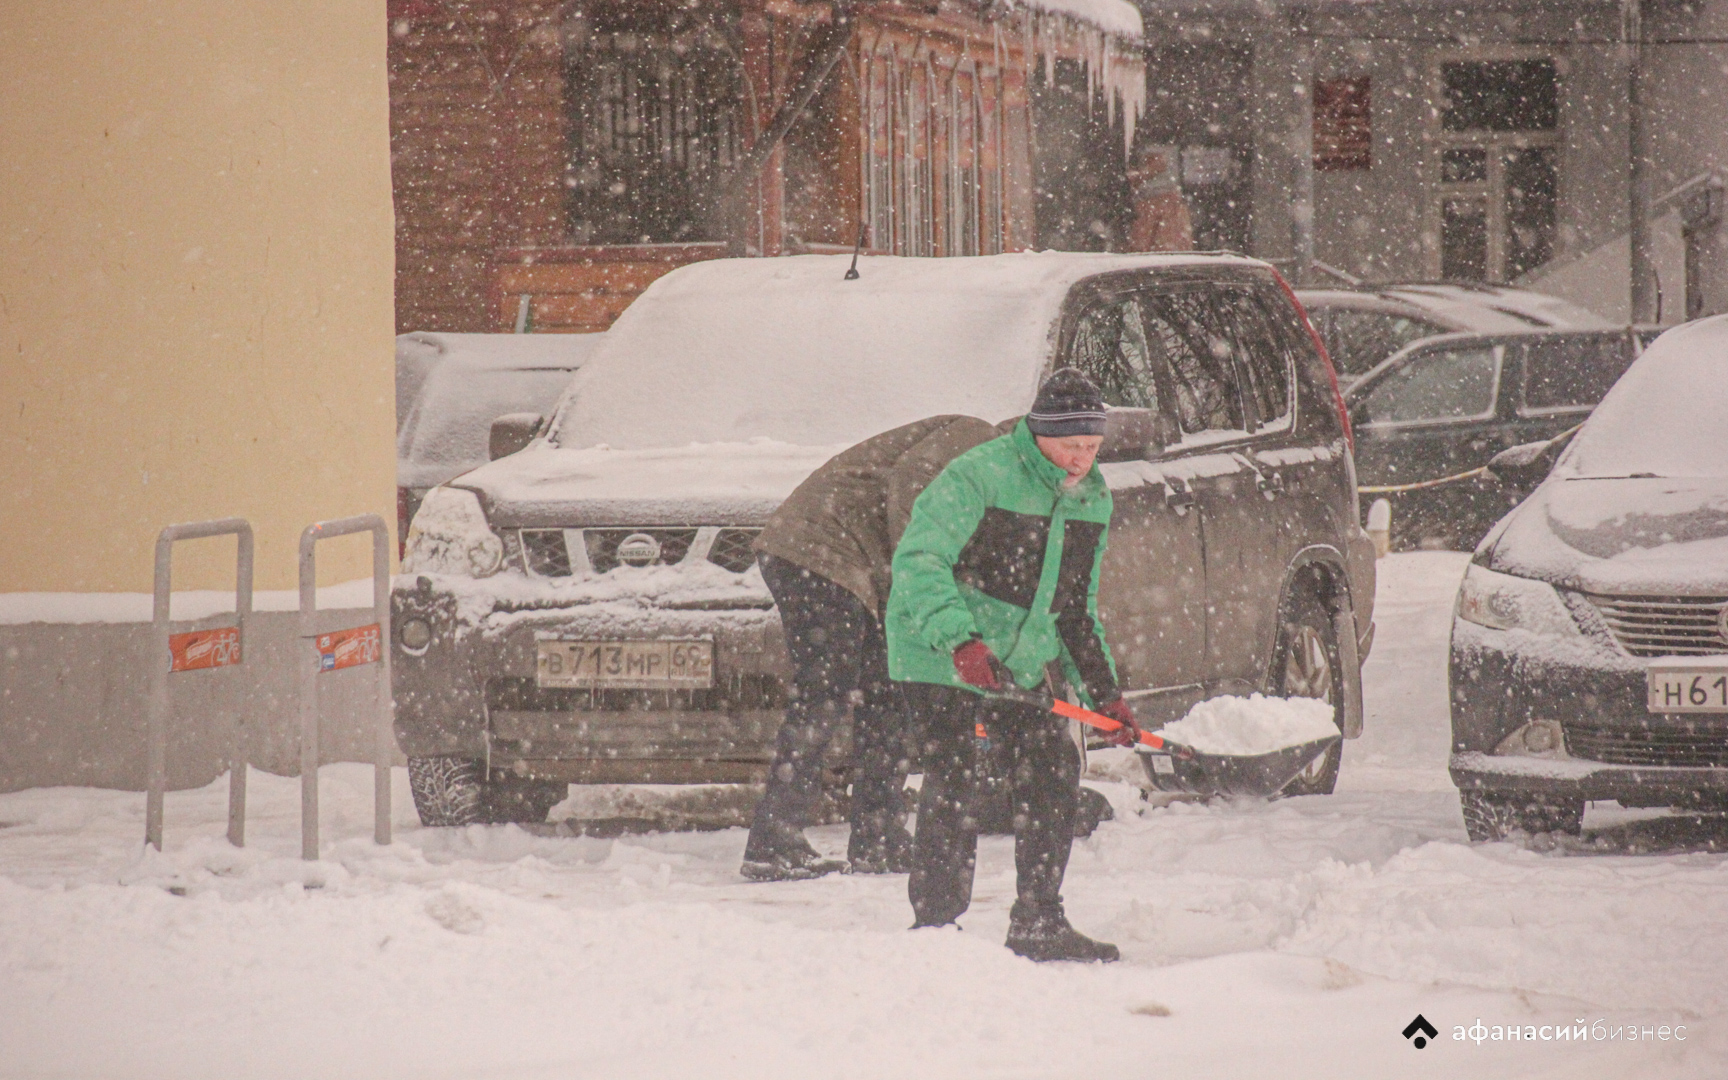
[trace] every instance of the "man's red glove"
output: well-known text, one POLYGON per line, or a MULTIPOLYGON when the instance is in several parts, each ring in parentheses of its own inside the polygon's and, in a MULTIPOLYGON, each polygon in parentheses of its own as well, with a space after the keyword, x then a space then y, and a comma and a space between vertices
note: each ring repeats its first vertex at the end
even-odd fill
POLYGON ((953 662, 957 673, 963 682, 980 689, 993 691, 1000 689, 1001 685, 996 672, 998 662, 989 647, 980 639, 973 639, 953 651, 953 662))
POLYGON ((1130 708, 1124 699, 1119 697, 1110 702, 1099 705, 1095 711, 1124 725, 1112 731, 1102 733, 1102 738, 1114 746, 1126 748, 1133 747, 1138 743, 1141 731, 1130 708))

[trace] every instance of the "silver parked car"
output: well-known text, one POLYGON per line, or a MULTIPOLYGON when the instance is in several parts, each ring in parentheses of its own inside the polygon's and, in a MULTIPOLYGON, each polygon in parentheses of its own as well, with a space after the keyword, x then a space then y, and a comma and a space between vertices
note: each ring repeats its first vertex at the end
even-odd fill
MULTIPOLYGON (((414 523, 394 597, 396 727, 423 822, 542 819, 573 782, 734 782, 761 779, 771 758, 789 674, 776 613, 750 546, 765 520, 805 477, 846 445, 921 418, 953 412, 1000 423, 1024 414, 1049 371, 1069 364, 1092 375, 1112 409, 1100 463, 1116 502, 1098 602, 1125 695, 1142 723, 1156 728, 1212 694, 1258 691, 1325 698, 1347 737, 1360 733, 1360 661, 1371 641, 1375 556, 1359 523, 1348 424, 1332 373, 1297 306, 1269 264, 1239 257, 1195 254, 1120 256, 1047 253, 940 259, 865 258, 850 281, 844 256, 713 260, 663 276, 627 309, 531 446, 430 491, 414 523)), ((1340 768, 1337 747, 1285 790, 1329 793, 1340 768)), ((537 426, 532 417, 501 423, 517 433, 537 426)))
POLYGON ((408 526, 426 491, 488 462, 491 423, 503 413, 545 414, 604 336, 600 334, 471 334, 415 332, 397 337, 398 451, 398 537, 405 541, 408 526))

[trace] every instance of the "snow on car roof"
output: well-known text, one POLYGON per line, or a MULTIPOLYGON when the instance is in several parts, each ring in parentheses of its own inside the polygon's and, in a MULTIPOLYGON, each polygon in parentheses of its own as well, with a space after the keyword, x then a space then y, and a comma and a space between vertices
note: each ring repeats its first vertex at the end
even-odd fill
POLYGON ((1728 316, 1714 316, 1667 330, 1648 347, 1609 392, 1568 448, 1559 471, 1571 476, 1621 477, 1650 476, 1667 478, 1728 476, 1728 425, 1722 422, 1728 407, 1728 316))
POLYGON ((1103 273, 1137 268, 1266 264, 1237 256, 1026 253, 980 257, 932 258, 865 257, 859 260, 859 280, 844 281, 849 255, 716 260, 685 266, 657 280, 624 312, 566 393, 552 437, 560 446, 634 448, 770 439, 805 446, 852 443, 919 418, 957 412, 996 422, 1026 410, 1052 352, 1060 305, 1073 283, 1103 273))
POLYGON ((1411 283, 1370 285, 1352 288, 1300 289, 1296 294, 1306 307, 1369 307, 1400 305, 1413 312, 1452 322, 1457 328, 1486 332, 1537 328, 1558 329, 1611 329, 1614 325, 1604 317, 1562 299, 1521 289, 1448 283, 1431 284, 1411 283))
POLYGON ((1603 316, 1557 297, 1526 290, 1499 286, 1456 283, 1410 283, 1382 287, 1382 292, 1419 305, 1454 312, 1461 308, 1487 309, 1530 326, 1564 329, 1608 329, 1615 325, 1603 316))
POLYGON ((398 355, 410 352, 436 356, 440 361, 453 361, 477 367, 514 369, 549 368, 574 369, 582 364, 603 338, 605 334, 535 334, 451 333, 418 331, 399 335, 397 339, 398 355))
POLYGON ((415 489, 433 486, 487 462, 490 425, 497 416, 513 412, 550 410, 575 372, 586 360, 604 334, 414 334, 418 348, 442 348, 442 355, 425 376, 397 436, 398 485, 415 489))
POLYGON ((412 407, 419 398, 429 372, 451 360, 468 365, 470 369, 493 368, 516 370, 551 367, 572 369, 580 365, 604 336, 600 334, 527 334, 412 332, 396 336, 396 420, 399 437, 412 407))

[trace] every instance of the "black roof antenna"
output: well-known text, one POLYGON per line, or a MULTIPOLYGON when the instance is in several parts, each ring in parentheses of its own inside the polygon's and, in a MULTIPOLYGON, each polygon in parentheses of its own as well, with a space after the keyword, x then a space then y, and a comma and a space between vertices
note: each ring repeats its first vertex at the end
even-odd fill
POLYGON ((857 268, 858 258, 866 236, 866 224, 861 222, 851 264, 844 276, 844 281, 859 280, 860 276, 857 268))

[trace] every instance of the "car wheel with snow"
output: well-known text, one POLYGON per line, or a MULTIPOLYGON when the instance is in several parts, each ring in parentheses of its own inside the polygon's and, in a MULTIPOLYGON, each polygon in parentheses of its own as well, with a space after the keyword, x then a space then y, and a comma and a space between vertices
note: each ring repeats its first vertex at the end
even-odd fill
POLYGON ((448 756, 411 757, 408 762, 409 785, 422 825, 431 827, 468 825, 483 822, 485 797, 484 766, 479 760, 448 756))
POLYGON ((1553 833, 1580 834, 1584 806, 1582 800, 1552 800, 1470 791, 1460 792, 1460 802, 1467 834, 1472 842, 1502 841, 1518 832, 1530 834, 1553 833))
MULTIPOLYGON (((1278 668, 1277 696, 1315 698, 1334 704, 1334 721, 1342 729, 1342 669, 1332 619, 1324 604, 1311 588, 1300 588, 1287 606, 1285 623, 1280 636, 1282 654, 1278 668)), ((1335 744, 1287 785, 1280 793, 1286 796, 1332 794, 1340 770, 1342 742, 1335 744)))
POLYGON ((504 775, 488 781, 481 760, 450 756, 409 758, 410 787, 421 822, 428 827, 462 826, 471 824, 544 823, 549 811, 566 797, 569 789, 564 782, 527 779, 504 775))

